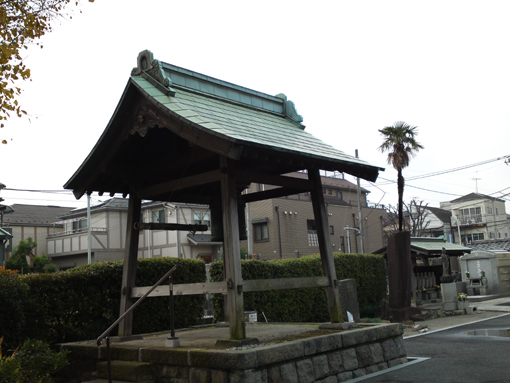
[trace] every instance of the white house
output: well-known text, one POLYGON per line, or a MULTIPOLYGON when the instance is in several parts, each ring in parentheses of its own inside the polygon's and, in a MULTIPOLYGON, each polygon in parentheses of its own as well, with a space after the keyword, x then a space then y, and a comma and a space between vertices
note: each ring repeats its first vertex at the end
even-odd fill
MULTIPOLYGON (((222 242, 211 242, 210 229, 206 232, 192 233, 180 231, 154 230, 140 230, 138 257, 143 258, 170 257, 189 258, 201 258, 208 262, 218 259, 222 242)), ((127 210, 128 200, 121 198, 113 198, 91 208, 91 221, 90 225, 91 239, 91 262, 123 260, 126 238, 127 210)), ((63 231, 50 234, 47 239, 47 255, 57 267, 57 271, 88 263, 89 239, 87 221, 87 208, 73 210, 60 216, 59 224, 63 225, 63 231)), ((204 224, 210 227, 210 212, 207 205, 185 204, 181 203, 177 204, 158 202, 143 202, 141 222, 193 224, 204 224)))
POLYGON ((455 242, 459 244, 459 233, 460 235, 461 243, 466 244, 478 240, 510 238, 510 231, 508 226, 505 205, 505 200, 477 193, 472 193, 451 201, 440 203, 441 208, 452 212, 452 232, 455 238, 455 242))

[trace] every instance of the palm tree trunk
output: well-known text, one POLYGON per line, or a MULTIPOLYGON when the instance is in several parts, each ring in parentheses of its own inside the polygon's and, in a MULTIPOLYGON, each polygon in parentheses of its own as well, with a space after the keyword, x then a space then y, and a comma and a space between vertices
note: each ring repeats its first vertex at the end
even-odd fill
POLYGON ((402 169, 398 169, 398 177, 397 181, 398 191, 398 205, 399 227, 399 232, 403 232, 403 199, 404 183, 404 179, 402 175, 402 169))

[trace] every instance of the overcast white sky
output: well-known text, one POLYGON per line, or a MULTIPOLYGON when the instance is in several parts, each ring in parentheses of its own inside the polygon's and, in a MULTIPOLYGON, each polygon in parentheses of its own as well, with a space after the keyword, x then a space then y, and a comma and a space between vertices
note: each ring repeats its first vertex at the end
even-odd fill
MULTIPOLYGON (((54 32, 42 37, 44 48, 30 47, 25 56, 32 73, 32 81, 23 84, 22 106, 31 114, 30 120, 12 118, 0 133, 10 143, 0 146, 0 181, 10 189, 33 190, 60 190, 85 159, 105 128, 120 98, 140 51, 149 48, 159 60, 273 95, 284 93, 294 102, 309 132, 348 154, 359 150, 360 157, 375 165, 386 167, 375 185, 362 181, 362 186, 370 190, 369 201, 396 205, 397 193, 396 173, 386 162, 386 155, 376 150, 383 140, 377 130, 401 120, 418 127, 418 140, 424 147, 403 172, 406 178, 462 167, 510 155, 510 56, 508 52, 510 33, 510 1, 275 1, 244 2, 240 1, 97 0, 81 4, 82 14, 73 8, 73 19, 55 26, 54 32)), ((474 192, 510 199, 510 166, 499 160, 482 165, 419 180, 408 180, 403 199, 419 198, 432 206, 474 192)), ((0 193, 6 204, 19 203, 84 207, 87 199, 76 202, 70 194, 34 193, 5 190, 0 193)))

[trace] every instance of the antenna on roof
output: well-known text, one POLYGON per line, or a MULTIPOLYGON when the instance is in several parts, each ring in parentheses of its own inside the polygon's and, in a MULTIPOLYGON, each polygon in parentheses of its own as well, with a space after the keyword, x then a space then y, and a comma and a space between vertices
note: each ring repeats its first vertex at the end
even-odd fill
POLYGON ((475 188, 477 195, 478 193, 478 180, 481 180, 481 178, 473 178, 471 179, 475 181, 476 189, 475 188))

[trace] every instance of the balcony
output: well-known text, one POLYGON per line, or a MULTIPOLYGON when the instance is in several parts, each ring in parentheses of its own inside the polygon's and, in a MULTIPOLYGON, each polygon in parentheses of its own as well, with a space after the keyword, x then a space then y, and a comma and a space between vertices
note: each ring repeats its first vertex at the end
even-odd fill
POLYGON ((460 224, 460 226, 481 225, 485 225, 486 223, 482 215, 470 215, 468 216, 461 216, 460 219, 457 217, 452 217, 452 226, 456 226, 460 224))
MULTIPOLYGON (((64 237, 65 236, 80 234, 85 234, 88 232, 88 228, 86 226, 85 228, 81 228, 79 229, 66 231, 51 233, 48 236, 48 238, 64 237)), ((105 228, 92 227, 91 230, 93 232, 105 232, 108 230, 105 228)))

